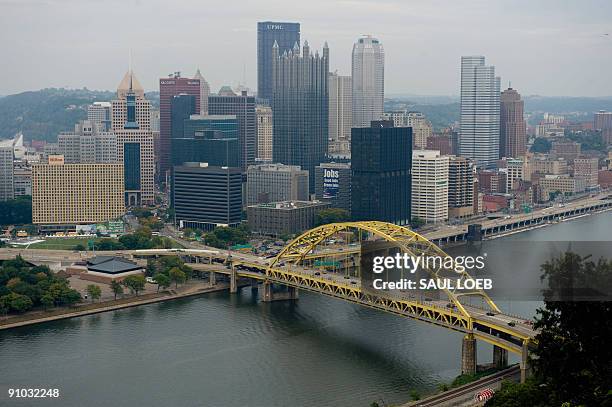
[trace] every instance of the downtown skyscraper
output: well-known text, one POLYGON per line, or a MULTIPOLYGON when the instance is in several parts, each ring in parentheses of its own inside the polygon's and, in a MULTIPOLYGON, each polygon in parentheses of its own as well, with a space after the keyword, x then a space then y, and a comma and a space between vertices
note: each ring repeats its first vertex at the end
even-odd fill
POLYGON ((383 112, 384 94, 384 50, 382 45, 379 40, 368 35, 361 38, 354 44, 352 54, 352 117, 353 127, 370 127, 370 122, 373 121, 381 120, 383 112))
POLYGON ((116 137, 117 155, 117 160, 123 164, 125 206, 154 205, 154 185, 155 171, 154 144, 151 126, 151 102, 145 99, 144 90, 130 68, 117 88, 117 99, 111 102, 112 110, 112 130, 116 137))
POLYGON ((266 21, 257 23, 257 97, 261 99, 265 99, 271 102, 272 96, 272 67, 273 61, 272 48, 275 43, 278 45, 280 55, 291 50, 295 43, 300 43, 300 23, 278 22, 266 21))
POLYGON ((273 149, 273 161, 289 165, 298 165, 309 171, 310 181, 310 191, 314 193, 314 168, 325 160, 328 147, 328 96, 329 50, 326 42, 321 55, 316 51, 313 55, 306 40, 301 53, 297 42, 292 50, 280 54, 280 47, 275 43, 273 48, 272 85, 272 103, 274 136, 273 149))
POLYGON ((173 97, 182 94, 193 95, 196 99, 196 112, 200 112, 201 108, 200 101, 201 94, 200 79, 182 78, 179 72, 174 73, 167 78, 163 78, 159 79, 160 97, 160 156, 156 158, 160 161, 160 172, 159 176, 162 181, 165 180, 166 172, 171 168, 171 159, 172 105, 173 97))
POLYGON ((519 93, 511 87, 501 92, 500 101, 500 157, 517 158, 524 156, 526 152, 526 123, 524 119, 524 103, 519 93))
POLYGON ((459 155, 474 160, 477 166, 483 168, 493 168, 499 157, 500 131, 500 78, 495 76, 495 66, 485 66, 485 56, 462 56, 461 61, 461 103, 459 147, 459 155))
POLYGON ((247 170, 248 166, 254 164, 257 152, 257 133, 256 110, 255 96, 248 96, 246 91, 242 91, 241 95, 229 96, 210 96, 208 102, 208 110, 211 115, 234 115, 238 123, 238 133, 241 153, 240 156, 241 167, 243 171, 247 170))
POLYGON ((352 81, 350 76, 342 76, 335 73, 330 73, 328 85, 329 89, 329 154, 350 154, 350 139, 352 124, 352 81))

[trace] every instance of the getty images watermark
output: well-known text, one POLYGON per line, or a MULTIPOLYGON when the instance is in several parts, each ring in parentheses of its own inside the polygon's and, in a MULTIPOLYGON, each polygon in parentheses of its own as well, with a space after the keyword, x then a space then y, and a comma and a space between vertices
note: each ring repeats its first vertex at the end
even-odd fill
POLYGON ((389 255, 380 255, 366 256, 371 262, 372 277, 371 286, 376 290, 489 290, 493 288, 493 280, 489 278, 475 278, 467 276, 485 269, 486 254, 475 256, 455 256, 457 257, 434 255, 411 255, 399 252, 389 255), (419 271, 426 272, 429 276, 420 276, 419 271), (437 276, 432 278, 433 272, 437 276))

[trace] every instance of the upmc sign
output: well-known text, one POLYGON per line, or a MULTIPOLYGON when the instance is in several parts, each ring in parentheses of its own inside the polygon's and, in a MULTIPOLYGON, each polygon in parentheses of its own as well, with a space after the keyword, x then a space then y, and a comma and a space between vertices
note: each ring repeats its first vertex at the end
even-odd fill
POLYGON ((284 30, 283 25, 279 24, 269 24, 265 27, 269 30, 284 30))
POLYGON ((323 175, 323 198, 336 198, 339 188, 339 171, 332 169, 325 169, 323 175))

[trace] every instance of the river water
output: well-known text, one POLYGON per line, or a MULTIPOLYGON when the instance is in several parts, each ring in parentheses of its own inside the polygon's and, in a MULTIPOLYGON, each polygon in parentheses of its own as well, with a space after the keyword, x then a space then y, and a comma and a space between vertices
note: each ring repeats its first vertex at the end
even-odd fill
MULTIPOLYGON (((406 402, 413 388, 422 394, 433 390, 441 383, 449 383, 460 371, 461 334, 421 322, 409 320, 311 293, 301 292, 298 302, 278 302, 269 304, 257 302, 249 288, 245 288, 237 295, 218 293, 0 332, 0 405, 15 406, 329 406, 369 406, 371 402, 383 400, 388 404, 406 402), (7 388, 59 388, 60 399, 8 399, 7 388)), ((488 242, 486 251, 503 253, 508 242, 547 240, 608 240, 612 226, 612 212, 570 221, 488 242)), ((498 303, 505 309, 528 317, 540 303, 536 301, 511 301, 502 299, 498 303)), ((479 362, 491 362, 492 346, 478 343, 479 362)), ((512 264, 500 264, 500 269, 508 269, 512 264)))

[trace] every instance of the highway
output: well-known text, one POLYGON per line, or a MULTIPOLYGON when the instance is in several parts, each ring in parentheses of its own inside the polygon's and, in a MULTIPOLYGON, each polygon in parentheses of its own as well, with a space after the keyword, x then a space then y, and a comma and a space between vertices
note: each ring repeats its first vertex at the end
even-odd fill
POLYGON ((502 381, 507 380, 517 381, 520 377, 520 367, 516 365, 504 370, 496 373, 473 382, 421 400, 402 405, 401 407, 430 407, 463 406, 469 406, 482 405, 482 403, 474 399, 477 394, 485 390, 490 389, 494 391, 500 389, 502 381))

